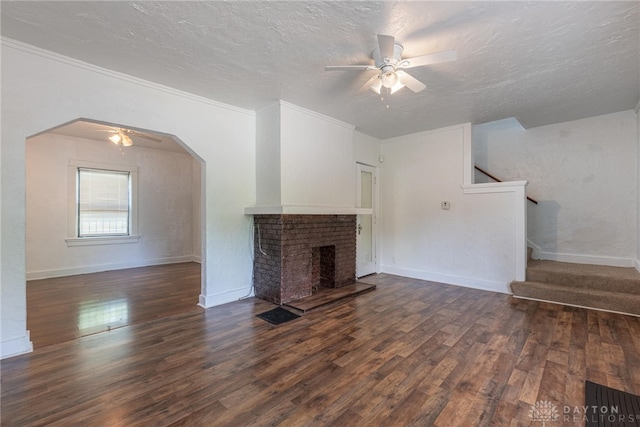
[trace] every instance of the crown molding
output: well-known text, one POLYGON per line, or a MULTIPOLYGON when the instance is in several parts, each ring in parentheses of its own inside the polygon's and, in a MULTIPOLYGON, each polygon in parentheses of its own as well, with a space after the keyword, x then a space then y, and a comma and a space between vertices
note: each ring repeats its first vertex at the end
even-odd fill
POLYGON ((392 143, 403 142, 411 140, 414 138, 428 137, 428 136, 450 131, 455 130, 460 130, 464 131, 466 126, 472 123, 463 123, 450 126, 418 132, 385 139, 380 140, 382 144, 392 143))
POLYGON ((291 103, 283 100, 279 100, 279 104, 284 107, 309 115, 334 124, 345 128, 351 130, 355 130, 355 126, 346 122, 325 115, 291 103))
POLYGON ((96 65, 72 58, 19 41, 1 36, 0 41, 1 48, 11 48, 81 69, 138 85, 190 100, 239 113, 255 116, 254 111, 227 104, 204 97, 136 77, 123 73, 103 68, 96 65))

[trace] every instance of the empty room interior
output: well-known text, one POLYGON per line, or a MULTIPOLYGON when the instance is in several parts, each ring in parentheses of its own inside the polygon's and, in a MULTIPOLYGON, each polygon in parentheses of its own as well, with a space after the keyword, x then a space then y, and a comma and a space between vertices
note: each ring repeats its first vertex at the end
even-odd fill
POLYGON ((640 4, 636 1, 543 2, 239 1, 90 1, 1 1, 0 328, 1 425, 14 426, 329 426, 639 426, 640 418, 640 4))

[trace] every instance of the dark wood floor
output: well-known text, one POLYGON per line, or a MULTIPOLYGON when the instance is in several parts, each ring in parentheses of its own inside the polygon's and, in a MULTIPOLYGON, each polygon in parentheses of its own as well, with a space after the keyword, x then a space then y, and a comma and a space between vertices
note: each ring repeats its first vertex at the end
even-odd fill
POLYGON ((273 307, 270 303, 252 298, 209 309, 178 314, 37 348, 33 353, 2 360, 1 425, 118 426, 293 426, 316 425, 351 426, 540 426, 529 417, 531 406, 542 399, 560 407, 560 420, 546 425, 584 426, 582 417, 565 419, 562 408, 583 406, 585 379, 640 395, 640 318, 510 298, 511 296, 379 274, 364 279, 378 288, 343 303, 315 311, 276 327, 254 316, 273 307))
POLYGON ((201 286, 201 264, 191 262, 120 270, 30 281, 27 282, 27 325, 35 348, 139 323, 190 311, 199 311, 198 302, 201 286))

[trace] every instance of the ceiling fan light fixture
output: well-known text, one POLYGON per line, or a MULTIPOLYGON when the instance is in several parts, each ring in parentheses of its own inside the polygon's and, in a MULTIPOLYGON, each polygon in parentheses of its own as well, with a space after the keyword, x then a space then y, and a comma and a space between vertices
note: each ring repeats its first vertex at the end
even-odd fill
POLYGON ((390 94, 393 94, 404 87, 405 85, 398 79, 396 83, 390 89, 390 94))
POLYGON ((122 134, 122 145, 126 147, 132 146, 133 145, 133 141, 132 140, 128 135, 124 134, 123 136, 122 134))
POLYGON ((381 78, 377 78, 374 82, 374 83, 370 85, 371 90, 378 94, 381 94, 381 90, 382 84, 381 78))
POLYGON ((413 68, 457 60, 456 50, 450 50, 432 53, 410 58, 402 58, 403 46, 395 41, 393 36, 377 34, 378 43, 371 53, 375 64, 364 64, 337 66, 327 66, 324 70, 363 70, 370 71, 379 70, 376 74, 370 77, 358 90, 358 94, 371 90, 378 94, 384 91, 385 94, 392 94, 405 87, 417 94, 426 88, 425 84, 403 71, 404 68, 413 68))
POLYGON ((381 82, 383 87, 390 89, 394 87, 398 82, 399 80, 397 74, 393 71, 383 71, 381 77, 381 82))
POLYGON ((122 132, 123 131, 119 131, 116 133, 107 138, 116 145, 118 145, 122 144, 122 146, 128 147, 133 145, 133 141, 132 140, 127 134, 122 132))

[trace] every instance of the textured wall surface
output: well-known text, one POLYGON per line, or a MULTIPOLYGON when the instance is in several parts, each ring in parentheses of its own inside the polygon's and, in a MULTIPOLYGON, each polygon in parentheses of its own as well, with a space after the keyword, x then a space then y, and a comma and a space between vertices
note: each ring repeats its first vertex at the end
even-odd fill
POLYGON ((243 110, 95 67, 22 46, 8 45, 2 41, 2 126, 1 259, 1 351, 3 356, 29 351, 30 347, 26 322, 25 259, 25 142, 28 137, 79 118, 87 118, 175 135, 202 160, 203 192, 202 196, 203 212, 203 285, 199 303, 206 307, 235 300, 247 294, 251 287, 251 248, 249 223, 242 213, 244 207, 255 203, 255 113, 243 110))
POLYGON ((638 177, 638 147, 636 114, 631 110, 623 112, 524 130, 514 119, 474 126, 473 131, 475 158, 477 164, 503 180, 528 180, 527 194, 539 201, 538 205, 528 203, 528 240, 540 249, 542 258, 581 262, 631 266, 636 257, 638 177))
POLYGON ((517 213, 514 209, 514 194, 506 192, 483 194, 464 194, 462 187, 466 175, 464 166, 465 152, 464 144, 465 126, 452 127, 383 141, 382 152, 385 158, 381 168, 381 205, 380 216, 382 245, 381 256, 382 271, 405 276, 508 293, 508 285, 516 276, 516 234, 517 213), (440 207, 442 201, 448 201, 450 208, 445 210, 440 207))
POLYGON ((199 236, 200 222, 194 223, 194 210, 200 211, 200 204, 195 205, 194 201, 199 201, 200 181, 194 183, 192 168, 200 166, 189 155, 160 150, 140 148, 133 146, 120 150, 108 141, 96 141, 45 133, 28 140, 26 145, 27 211, 26 271, 28 278, 41 278, 190 260, 196 255, 199 259, 201 250, 199 245, 194 245, 194 234, 199 236), (119 166, 134 166, 138 167, 137 212, 139 241, 132 243, 74 247, 68 247, 64 238, 75 236, 68 234, 67 226, 68 216, 76 213, 70 211, 68 190, 69 164, 71 160, 119 166))

